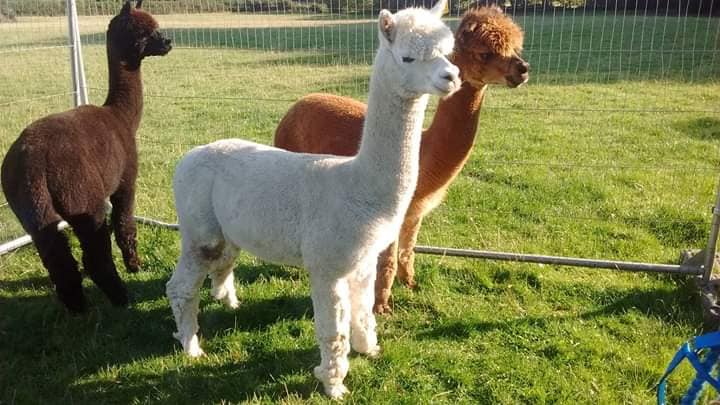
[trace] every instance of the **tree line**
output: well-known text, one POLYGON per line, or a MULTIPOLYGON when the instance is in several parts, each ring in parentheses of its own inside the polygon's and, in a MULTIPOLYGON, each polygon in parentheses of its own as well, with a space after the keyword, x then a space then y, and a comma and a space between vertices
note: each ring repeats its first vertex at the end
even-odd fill
MULTIPOLYGON (((392 11, 410 6, 431 6, 436 0, 151 0, 144 3, 144 8, 155 14, 165 14, 232 11, 230 12, 259 12, 313 14, 331 13, 372 15, 382 8, 386 8, 392 11)), ((450 0, 450 11, 455 15, 479 5, 496 5, 513 14, 554 12, 558 10, 580 12, 637 13, 641 15, 695 16, 720 15, 720 0, 450 0)), ((65 0, 5 0, 0 5, 0 15, 9 16, 39 15, 46 16, 65 15, 65 0)), ((120 0, 76 0, 78 11, 81 15, 113 15, 121 5, 120 0)))

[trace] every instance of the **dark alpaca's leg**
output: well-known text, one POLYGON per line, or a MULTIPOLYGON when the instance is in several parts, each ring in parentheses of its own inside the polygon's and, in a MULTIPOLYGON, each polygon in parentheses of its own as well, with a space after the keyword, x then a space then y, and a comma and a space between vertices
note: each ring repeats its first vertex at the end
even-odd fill
POLYGON ((104 210, 95 215, 79 215, 68 219, 80 242, 83 252, 83 264, 85 270, 94 282, 108 297, 113 305, 120 306, 128 306, 128 294, 125 286, 117 273, 112 257, 110 234, 110 229, 104 218, 104 210))
POLYGON ((86 303, 81 284, 83 278, 77 268, 77 263, 73 257, 66 235, 61 231, 57 230, 57 222, 53 222, 37 232, 32 232, 32 238, 43 264, 47 269, 51 279, 55 286, 58 297, 71 312, 83 312, 86 308, 86 303))
POLYGON ((122 253, 124 262, 127 270, 132 273, 139 271, 140 262, 137 253, 136 230, 136 224, 133 216, 134 206, 134 188, 128 189, 120 189, 110 197, 113 208, 111 216, 111 220, 114 228, 116 242, 122 253))

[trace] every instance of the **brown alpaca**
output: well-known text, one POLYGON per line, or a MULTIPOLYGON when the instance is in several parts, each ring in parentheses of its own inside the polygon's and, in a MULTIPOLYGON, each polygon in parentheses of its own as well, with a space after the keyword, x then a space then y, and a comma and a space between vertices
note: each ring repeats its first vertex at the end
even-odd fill
MULTIPOLYGON (((466 12, 456 33, 456 45, 451 61, 458 66, 464 83, 459 91, 440 101, 432 124, 423 134, 420 155, 420 169, 417 187, 405 218, 398 240, 379 256, 375 289, 375 313, 390 312, 389 300, 395 275, 408 286, 414 287, 414 248, 423 217, 441 203, 449 186, 461 170, 469 157, 475 137, 483 96, 488 84, 505 84, 514 88, 528 80, 528 65, 519 55, 523 41, 523 31, 497 7, 484 7, 466 12)), ((351 156, 357 153, 366 109, 364 104, 349 98, 325 94, 311 94, 298 101, 287 113, 277 128, 274 142, 275 146, 297 152, 333 154, 351 156)))
POLYGON ((1 170, 2 187, 9 205, 34 243, 56 289, 59 298, 69 310, 79 312, 87 308, 81 285, 82 278, 65 234, 56 229, 62 218, 69 223, 79 239, 83 252, 82 260, 85 271, 115 306, 128 305, 127 291, 115 268, 111 253, 110 230, 105 218, 105 202, 108 196, 113 206, 111 221, 127 270, 134 273, 140 269, 136 249, 136 229, 133 215, 135 184, 138 166, 135 136, 142 115, 143 101, 140 65, 145 56, 168 54, 171 48, 170 41, 157 31, 158 24, 151 15, 139 9, 141 0, 133 10, 129 1, 125 3, 120 13, 111 20, 107 33, 107 50, 109 70, 109 92, 103 107, 88 105, 45 117, 30 124, 10 148, 3 162, 1 170))

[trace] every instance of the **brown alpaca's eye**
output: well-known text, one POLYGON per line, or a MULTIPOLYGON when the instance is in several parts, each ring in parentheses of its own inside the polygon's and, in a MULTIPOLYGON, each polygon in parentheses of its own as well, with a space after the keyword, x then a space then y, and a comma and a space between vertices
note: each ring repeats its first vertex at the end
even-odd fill
POLYGON ((405 63, 411 63, 415 61, 415 59, 410 57, 402 57, 402 61, 405 63))

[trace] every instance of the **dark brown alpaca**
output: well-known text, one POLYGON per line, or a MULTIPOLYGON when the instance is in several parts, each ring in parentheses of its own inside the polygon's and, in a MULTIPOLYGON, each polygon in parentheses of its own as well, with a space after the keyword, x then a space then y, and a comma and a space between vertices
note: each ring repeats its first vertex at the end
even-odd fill
POLYGON ((29 125, 10 148, 2 164, 1 175, 3 191, 10 206, 27 233, 31 236, 61 300, 70 311, 80 312, 86 308, 78 265, 71 253, 67 237, 56 228, 62 218, 69 223, 79 239, 83 252, 83 266, 88 275, 116 306, 128 305, 127 291, 115 268, 111 252, 110 229, 105 219, 105 201, 109 198, 113 206, 111 221, 127 270, 134 273, 140 269, 136 249, 136 228, 133 216, 135 185, 138 166, 135 136, 142 116, 143 100, 140 65, 145 56, 166 55, 171 50, 170 41, 157 31, 158 25, 151 15, 139 9, 141 0, 133 10, 129 1, 125 3, 120 13, 111 20, 107 32, 107 50, 109 70, 109 92, 103 107, 88 105, 45 117, 29 125))

